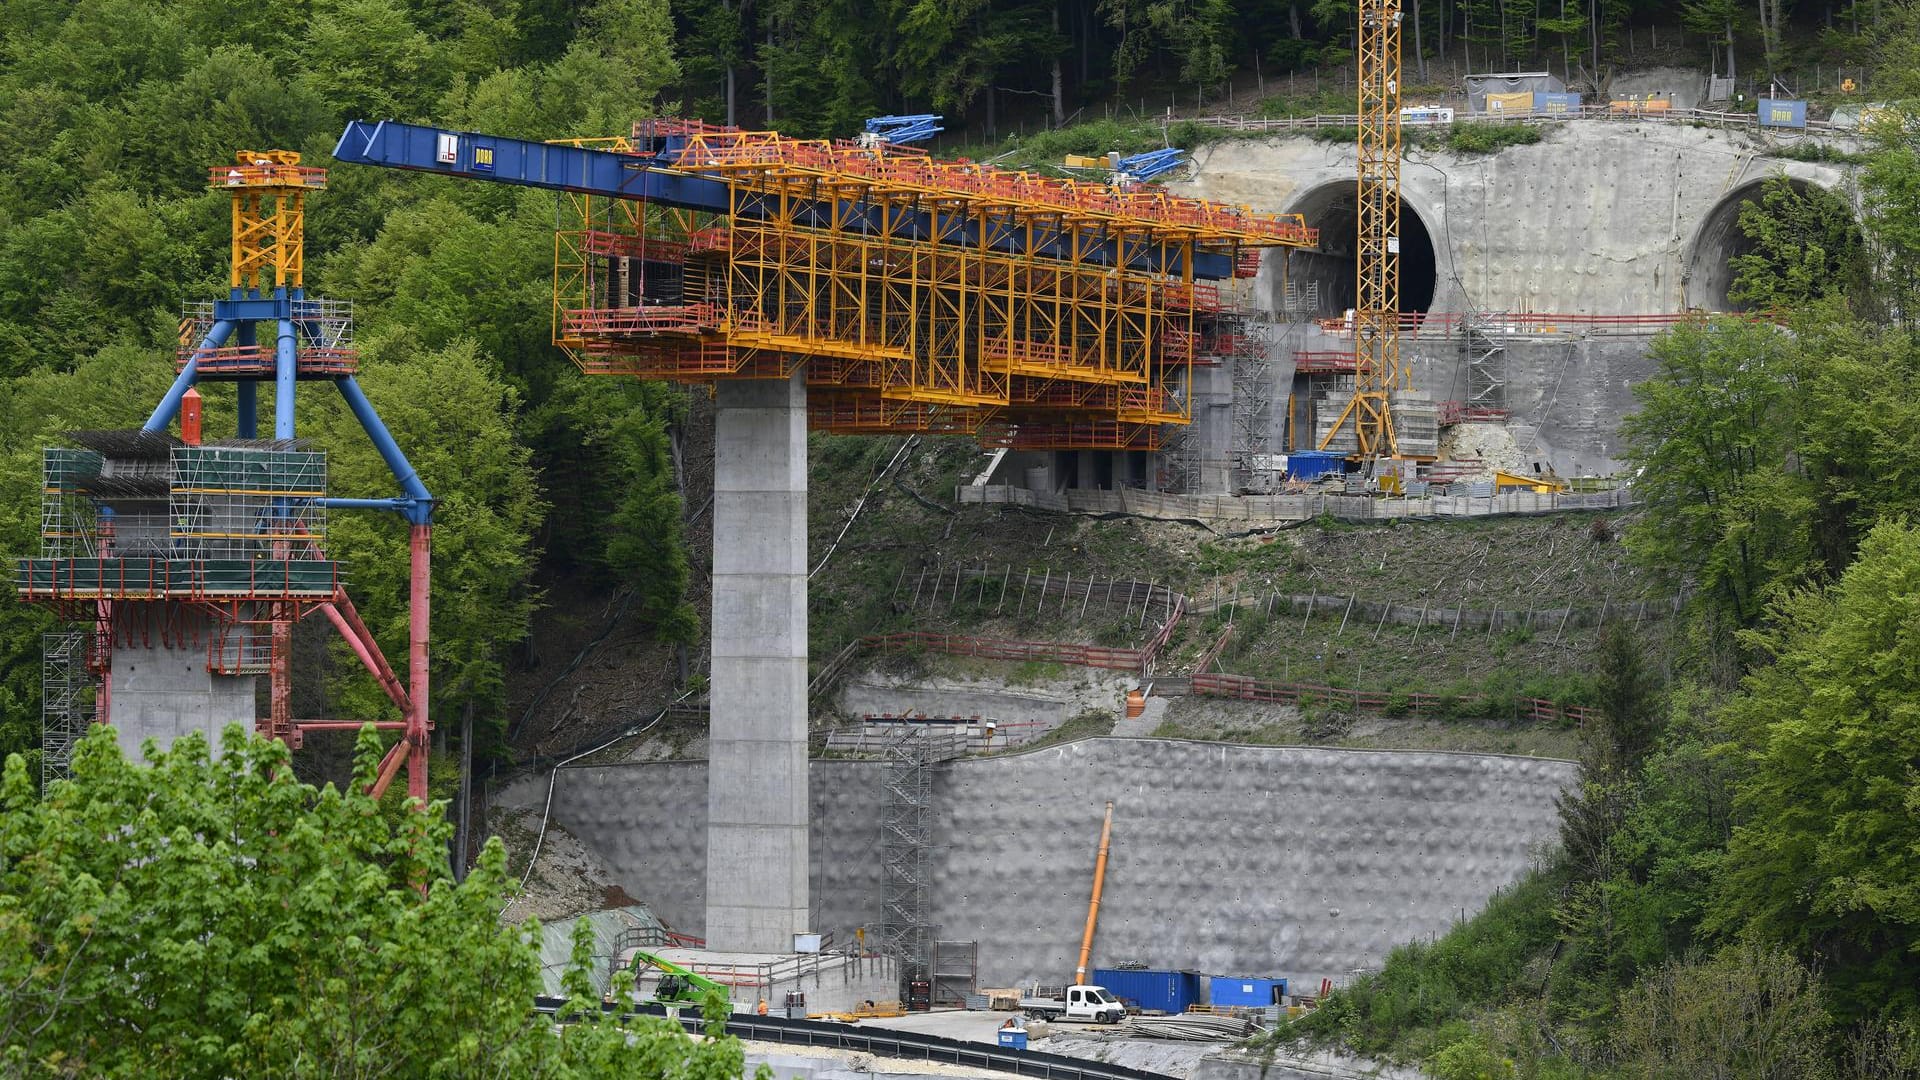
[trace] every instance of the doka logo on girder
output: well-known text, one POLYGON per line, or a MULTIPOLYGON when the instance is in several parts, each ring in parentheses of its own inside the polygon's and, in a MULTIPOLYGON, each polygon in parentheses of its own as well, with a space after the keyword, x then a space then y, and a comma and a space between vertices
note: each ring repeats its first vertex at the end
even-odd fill
POLYGON ((494 148, 490 146, 475 146, 473 152, 473 169, 477 171, 493 171, 494 165, 494 148))

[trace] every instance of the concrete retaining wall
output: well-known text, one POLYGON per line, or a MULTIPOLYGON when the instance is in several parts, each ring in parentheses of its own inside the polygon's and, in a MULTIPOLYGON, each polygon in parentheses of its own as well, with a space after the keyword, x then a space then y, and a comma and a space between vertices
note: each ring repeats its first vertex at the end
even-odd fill
MULTIPOLYGON (((1173 740, 1100 739, 951 764, 936 780, 935 920, 942 938, 978 939, 981 983, 1006 986, 1025 979, 1060 980, 1072 969, 1084 917, 1104 800, 1115 800, 1114 844, 1094 961, 1198 968, 1215 973, 1284 975, 1305 982, 1377 965, 1393 945, 1442 932, 1525 871, 1536 852, 1556 837, 1555 797, 1576 775, 1572 763, 1492 755, 1240 747, 1173 740)), ((704 909, 704 765, 694 761, 569 768, 556 788, 554 817, 620 873, 622 885, 677 929, 698 934, 704 909)), ((814 928, 842 934, 880 922, 883 766, 878 762, 817 761, 812 764, 814 928)))
POLYGON ((1228 523, 1269 524, 1310 520, 1323 514, 1342 520, 1360 521, 1442 517, 1473 517, 1545 514, 1565 511, 1625 508, 1632 505, 1631 494, 1623 489, 1582 495, 1518 492, 1484 497, 1448 496, 1413 499, 1392 499, 1310 494, 1241 496, 1172 494, 1125 488, 1110 491, 1072 489, 1054 494, 1001 485, 964 485, 956 488, 956 501, 965 504, 1024 506, 1061 512, 1123 513, 1152 518, 1228 523))

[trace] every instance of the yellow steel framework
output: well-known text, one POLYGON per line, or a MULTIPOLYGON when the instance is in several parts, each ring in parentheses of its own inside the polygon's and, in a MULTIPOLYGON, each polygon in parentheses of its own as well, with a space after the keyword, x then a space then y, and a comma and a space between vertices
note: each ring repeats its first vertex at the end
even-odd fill
POLYGON ((325 188, 325 170, 299 166, 300 155, 294 151, 273 150, 263 151, 239 150, 231 167, 211 169, 212 184, 231 191, 231 288, 250 289, 303 286, 304 260, 304 193, 325 188))
POLYGON ((1401 364, 1399 346, 1399 268, 1401 140, 1401 9, 1399 0, 1359 0, 1357 285, 1354 318, 1355 394, 1321 443, 1325 450, 1351 421, 1360 459, 1398 456, 1391 412, 1393 393, 1407 389, 1407 373, 1401 364))
POLYGON ((654 120, 628 140, 601 140, 602 146, 625 151, 667 131, 686 140, 676 168, 727 183, 729 213, 707 215, 588 195, 567 195, 572 220, 556 237, 553 339, 586 371, 703 382, 721 378, 780 376, 805 367, 812 425, 837 432, 967 432, 991 444, 1040 448, 1153 449, 1162 424, 1188 422, 1190 371, 1208 312, 1192 286, 1195 255, 1222 255, 1240 266, 1240 254, 1272 246, 1312 246, 1318 238, 1297 216, 1275 217, 1150 190, 1117 190, 961 162, 941 162, 911 148, 795 140, 778 135, 654 120))

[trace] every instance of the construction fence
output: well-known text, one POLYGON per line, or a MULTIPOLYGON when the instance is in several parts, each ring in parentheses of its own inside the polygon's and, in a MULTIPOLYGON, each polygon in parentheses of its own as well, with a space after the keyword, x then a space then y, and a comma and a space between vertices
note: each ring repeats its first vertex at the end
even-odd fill
POLYGON ((950 608, 963 597, 980 606, 993 602, 993 614, 1039 614, 1057 597, 1061 614, 1083 616, 1097 603, 1104 614, 1117 604, 1123 607, 1123 621, 1137 618, 1141 627, 1156 606, 1162 620, 1187 599, 1160 582, 1096 577, 1092 575, 1057 574, 1050 568, 1023 568, 1021 575, 1013 575, 1010 562, 997 571, 984 562, 975 567, 922 567, 909 594, 905 584, 905 570, 890 599, 896 607, 917 611, 924 594, 928 611, 934 610, 944 589, 950 608), (926 579, 930 568, 933 575, 930 590, 926 579))
MULTIPOLYGON (((1299 705, 1335 705, 1390 714, 1447 714, 1456 711, 1463 701, 1459 696, 1416 692, 1389 692, 1367 691, 1230 674, 1202 672, 1192 675, 1189 684, 1192 695, 1299 705)), ((1581 706, 1562 706, 1546 699, 1518 697, 1514 699, 1515 717, 1538 722, 1566 722, 1584 725, 1595 711, 1581 706)))

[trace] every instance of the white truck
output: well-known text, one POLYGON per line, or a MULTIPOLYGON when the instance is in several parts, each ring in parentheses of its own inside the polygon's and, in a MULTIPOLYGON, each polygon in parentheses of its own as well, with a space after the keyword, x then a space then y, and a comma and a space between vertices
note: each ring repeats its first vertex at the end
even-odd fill
POLYGON ((1118 1023, 1125 1017, 1125 1009, 1122 1003, 1104 987, 1086 984, 1064 987, 1032 987, 1019 999, 1018 1006, 1029 1018, 1104 1024, 1118 1023))

